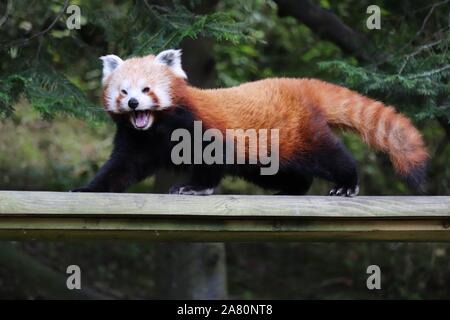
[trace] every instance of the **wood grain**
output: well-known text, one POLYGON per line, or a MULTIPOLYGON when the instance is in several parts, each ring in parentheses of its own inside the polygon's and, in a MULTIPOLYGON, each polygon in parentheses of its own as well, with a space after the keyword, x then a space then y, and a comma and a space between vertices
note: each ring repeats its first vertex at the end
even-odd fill
POLYGON ((347 217, 367 218, 374 217, 389 217, 393 218, 406 216, 411 217, 450 217, 450 197, 443 196, 433 197, 415 197, 411 196, 397 197, 358 197, 352 198, 309 196, 246 196, 238 195, 190 196, 159 194, 130 194, 96 193, 31 192, 15 191, 0 191, 0 215, 71 215, 75 216, 96 215, 112 216, 151 215, 170 216, 174 215, 191 216, 244 217, 320 217, 324 218, 347 217))
POLYGON ((60 240, 115 239, 157 241, 341 241, 450 241, 450 197, 370 197, 348 198, 318 197, 250 196, 210 196, 204 197, 149 194, 103 194, 0 191, 0 239, 15 240, 32 240, 37 239, 60 240))

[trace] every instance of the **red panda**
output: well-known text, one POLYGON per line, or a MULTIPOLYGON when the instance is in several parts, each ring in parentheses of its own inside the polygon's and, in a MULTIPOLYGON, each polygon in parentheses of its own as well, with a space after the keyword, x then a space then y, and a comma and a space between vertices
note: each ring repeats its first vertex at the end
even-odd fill
POLYGON ((283 194, 304 194, 310 187, 313 177, 319 177, 335 182, 335 187, 330 191, 330 195, 352 196, 358 193, 358 179, 355 161, 342 144, 332 133, 332 128, 341 128, 353 130, 371 147, 388 153, 397 174, 416 190, 422 186, 428 154, 421 135, 407 118, 395 112, 393 108, 343 87, 313 79, 275 78, 246 83, 232 88, 203 90, 191 86, 186 82, 187 77, 181 66, 181 52, 177 50, 167 50, 157 55, 123 60, 113 55, 103 57, 103 101, 105 109, 117 124, 115 147, 111 158, 89 185, 78 191, 123 191, 131 184, 143 179, 162 166, 170 166, 170 150, 173 146, 169 133, 178 128, 192 129, 193 120, 201 120, 205 128, 215 128, 224 133, 228 129, 279 129, 279 152, 280 170, 276 175, 263 177, 257 174, 256 165, 191 165, 183 168, 191 172, 191 180, 186 184, 173 187, 170 192, 181 194, 210 194, 225 174, 237 175, 268 189, 276 190, 283 194))

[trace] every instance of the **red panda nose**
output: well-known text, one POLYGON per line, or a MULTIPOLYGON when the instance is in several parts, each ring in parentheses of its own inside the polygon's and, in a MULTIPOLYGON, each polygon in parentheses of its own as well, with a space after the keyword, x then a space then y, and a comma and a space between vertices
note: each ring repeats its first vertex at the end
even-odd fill
POLYGON ((129 98, 128 105, 129 107, 134 110, 135 109, 138 107, 139 103, 137 99, 133 98, 131 98, 130 100, 129 98))

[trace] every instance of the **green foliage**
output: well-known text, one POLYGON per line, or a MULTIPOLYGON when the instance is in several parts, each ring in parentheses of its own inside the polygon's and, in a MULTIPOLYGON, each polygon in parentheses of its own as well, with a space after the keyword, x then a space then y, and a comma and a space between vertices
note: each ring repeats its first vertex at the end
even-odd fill
POLYGON ((94 121, 103 119, 104 112, 94 104, 87 100, 83 92, 73 83, 61 74, 57 72, 50 67, 44 69, 45 71, 41 68, 29 70, 23 74, 30 80, 24 90, 25 96, 32 106, 41 114, 44 119, 51 119, 58 114, 66 114, 94 121))
POLYGON ((11 116, 14 110, 13 105, 19 100, 20 94, 24 89, 26 82, 27 84, 27 79, 19 75, 12 75, 0 80, 0 117, 5 118, 11 116))
POLYGON ((151 5, 146 1, 137 1, 134 5, 123 11, 123 15, 118 14, 116 7, 105 8, 99 11, 95 10, 91 11, 91 20, 104 31, 110 49, 123 55, 144 55, 158 52, 165 49, 178 46, 184 38, 194 39, 200 36, 212 37, 218 40, 229 40, 236 42, 243 37, 242 24, 235 21, 225 12, 218 12, 202 15, 195 14, 177 0, 173 6, 165 6, 151 5), (123 29, 123 25, 128 26, 123 29), (106 19, 101 17, 110 17, 106 19))
POLYGON ((323 77, 323 72, 317 68, 317 62, 325 60, 340 58, 345 60, 337 46, 330 42, 316 40, 312 31, 292 17, 279 18, 276 5, 274 1, 258 0, 246 1, 242 3, 231 0, 220 1, 219 10, 230 12, 236 21, 245 21, 248 28, 252 29, 251 38, 234 45, 226 43, 217 43, 215 53, 217 57, 218 85, 231 86, 244 82, 263 78, 280 76, 285 77, 323 77))
MULTIPOLYGON (((418 120, 440 119, 440 121, 449 122, 450 118, 450 111, 448 100, 450 93, 450 36, 448 10, 448 1, 435 1, 415 0, 406 2, 380 1, 376 4, 382 8, 382 23, 381 30, 374 30, 362 29, 367 39, 367 50, 372 58, 371 62, 363 65, 340 60, 327 61, 319 64, 320 68, 330 76, 334 81, 354 89, 362 93, 392 104, 399 109, 418 120)), ((358 17, 359 22, 365 18, 360 16, 371 2, 364 0, 356 6, 349 7, 346 1, 342 5, 332 4, 334 12, 338 12, 340 17, 358 17)), ((348 19, 351 24, 354 20, 348 19)))
MULTIPOLYGON (((43 34, 56 18, 64 1, 14 0, 14 12, 0 28, 0 118, 9 118, 0 124, 0 189, 65 191, 86 184, 107 158, 110 151, 113 127, 110 122, 87 127, 85 119, 97 122, 105 112, 97 106, 101 68, 98 56, 113 52, 124 57, 155 52, 182 43, 183 39, 208 36, 221 41, 213 41, 213 56, 219 84, 227 86, 271 76, 314 77, 343 84, 395 106, 417 119, 432 119, 442 114, 448 116, 448 104, 442 96, 448 95, 448 69, 438 70, 448 65, 448 10, 443 6, 436 7, 425 25, 424 21, 433 5, 442 0, 375 1, 382 9, 382 30, 369 31, 364 28, 365 10, 372 0, 313 1, 334 13, 348 25, 366 36, 375 50, 372 64, 359 64, 351 54, 344 54, 337 45, 323 39, 293 17, 279 17, 274 1, 258 0, 241 1, 229 0, 142 1, 69 0, 71 4, 80 4, 82 12, 81 30, 68 30, 65 25, 67 15, 63 14, 52 28, 43 34), (63 115, 81 117, 82 121, 67 117, 61 121, 42 121, 39 117, 50 119, 63 115)), ((448 298, 450 247, 439 244, 286 244, 227 244, 227 262, 230 296, 237 298, 448 298), (375 292, 365 289, 366 267, 374 262, 383 269, 383 291, 375 292)), ((153 282, 161 275, 156 273, 154 244, 104 244, 28 243, 19 244, 28 253, 63 274, 67 265, 82 260, 87 285, 110 296, 120 298, 160 298, 153 282)), ((368 149, 356 135, 343 134, 345 144, 358 161, 363 194, 380 195, 411 194, 392 174, 389 160, 368 149)), ((432 156, 429 177, 430 195, 448 195, 450 190, 450 144, 443 128, 436 120, 419 123, 432 156)), ((8 260, 0 268, 0 297, 44 298, 47 285, 31 289, 23 273, 8 260)), ((264 192, 241 180, 226 178, 220 188, 220 193, 260 193, 264 192)), ((131 192, 167 192, 157 184, 169 179, 167 175, 148 180, 134 187, 131 192)), ((327 182, 316 180, 311 195, 324 194, 330 188, 327 182)))
POLYGON ((63 5, 50 1, 46 1, 51 10, 46 10, 47 6, 41 2, 30 12, 28 1, 16 1, 14 7, 15 12, 21 12, 8 18, 4 27, 0 29, 0 75, 0 116, 4 118, 13 115, 14 105, 22 95, 45 119, 51 119, 58 115, 69 115, 95 122, 104 118, 102 111, 94 101, 98 96, 100 77, 100 63, 97 57, 109 53, 119 54, 125 57, 155 53, 167 48, 179 46, 182 40, 202 36, 235 42, 245 37, 241 23, 237 23, 227 12, 214 12, 210 14, 197 14, 193 11, 202 1, 190 1, 186 6, 180 1, 175 1, 169 6, 157 6, 145 1, 111 3, 102 1, 89 1, 81 0, 77 2, 82 9, 81 30, 67 30, 65 22, 68 16, 65 12, 67 1, 63 5))
POLYGON ((91 121, 95 122, 105 118, 102 110, 88 100, 83 92, 63 75, 50 67, 44 68, 31 68, 23 72, 11 75, 0 80, 0 117, 7 118, 11 116, 15 110, 13 106, 18 101, 22 94, 41 115, 45 119, 49 120, 54 118, 56 114, 71 115, 91 121))
POLYGON ((443 117, 450 120, 450 108, 444 104, 450 93, 450 54, 448 50, 450 46, 450 31, 447 31, 444 37, 438 41, 418 46, 414 51, 405 55, 392 56, 382 65, 371 65, 363 67, 342 61, 331 61, 319 63, 322 69, 332 73, 336 79, 341 79, 339 82, 364 94, 392 103, 400 109, 419 120, 425 120, 443 117))

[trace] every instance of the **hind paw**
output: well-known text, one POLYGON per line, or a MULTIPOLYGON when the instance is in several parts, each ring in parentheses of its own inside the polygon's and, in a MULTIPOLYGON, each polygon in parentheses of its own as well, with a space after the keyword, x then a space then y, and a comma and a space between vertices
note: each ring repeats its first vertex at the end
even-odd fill
POLYGON ((357 196, 359 192, 359 186, 357 185, 353 187, 337 186, 334 188, 330 190, 329 195, 332 196, 341 196, 350 197, 357 196))
POLYGON ((191 186, 187 185, 183 185, 181 186, 177 185, 172 187, 171 187, 169 191, 170 194, 191 195, 210 195, 214 193, 214 188, 198 188, 191 186))

